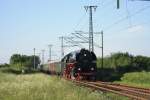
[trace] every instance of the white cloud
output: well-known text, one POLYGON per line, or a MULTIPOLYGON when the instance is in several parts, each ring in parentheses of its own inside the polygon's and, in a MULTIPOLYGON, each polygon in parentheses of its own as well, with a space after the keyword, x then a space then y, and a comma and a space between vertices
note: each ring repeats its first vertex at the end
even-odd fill
POLYGON ((129 27, 127 31, 131 33, 136 32, 144 32, 146 29, 144 25, 137 25, 129 27))

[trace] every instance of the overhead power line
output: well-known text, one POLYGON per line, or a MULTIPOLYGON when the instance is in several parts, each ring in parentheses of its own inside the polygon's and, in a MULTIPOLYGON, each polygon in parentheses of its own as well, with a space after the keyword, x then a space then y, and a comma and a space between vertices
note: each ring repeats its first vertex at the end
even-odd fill
POLYGON ((76 29, 81 23, 85 17, 86 16, 86 12, 79 20, 73 29, 74 32, 76 29))
POLYGON ((140 9, 134 13, 129 15, 130 16, 126 16, 122 18, 108 26, 103 29, 106 31, 107 31, 116 25, 129 18, 130 17, 132 17, 136 15, 149 8, 150 8, 150 4, 149 6, 144 7, 140 9))
MULTIPOLYGON (((120 0, 117 0, 117 9, 121 8, 120 7, 120 0)), ((150 1, 150 0, 127 0, 130 1, 150 1)))
MULTIPOLYGON (((72 33, 72 35, 79 39, 81 39, 81 40, 85 42, 83 43, 89 43, 89 37, 84 35, 88 35, 90 33, 81 31, 77 31, 74 33, 72 33)), ((100 46, 95 42, 93 40, 93 46, 95 46, 99 48, 101 48, 101 46, 100 46)), ((102 33, 100 32, 93 32, 93 34, 94 34, 98 35, 102 33)), ((81 41, 81 43, 82 43, 82 42, 81 41)))

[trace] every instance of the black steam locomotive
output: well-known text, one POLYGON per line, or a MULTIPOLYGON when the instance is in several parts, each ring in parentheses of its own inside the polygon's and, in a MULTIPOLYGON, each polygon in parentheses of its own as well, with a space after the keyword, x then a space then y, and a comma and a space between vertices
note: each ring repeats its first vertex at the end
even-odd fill
POLYGON ((82 50, 75 51, 68 54, 60 61, 62 62, 54 62, 47 64, 44 65, 44 67, 48 67, 46 69, 51 73, 60 74, 64 75, 62 76, 69 79, 74 79, 79 80, 86 79, 95 80, 96 78, 97 67, 96 66, 96 61, 97 59, 95 54, 93 53, 95 52, 89 52, 91 51, 84 49, 80 49, 82 50))

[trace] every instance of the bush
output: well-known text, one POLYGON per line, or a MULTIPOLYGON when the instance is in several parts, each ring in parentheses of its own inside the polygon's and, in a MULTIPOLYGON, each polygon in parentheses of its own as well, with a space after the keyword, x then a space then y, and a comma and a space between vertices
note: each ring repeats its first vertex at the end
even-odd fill
POLYGON ((134 86, 145 87, 150 88, 150 72, 146 72, 142 71, 144 72, 136 72, 128 73, 124 74, 122 78, 121 77, 121 81, 118 82, 120 83, 124 83, 129 84, 134 86))

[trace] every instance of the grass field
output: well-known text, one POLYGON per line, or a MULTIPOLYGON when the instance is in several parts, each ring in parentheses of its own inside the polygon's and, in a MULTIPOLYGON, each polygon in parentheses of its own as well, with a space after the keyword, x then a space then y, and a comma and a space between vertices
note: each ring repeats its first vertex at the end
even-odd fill
MULTIPOLYGON (((104 93, 96 91, 93 91, 90 89, 83 87, 76 86, 76 85, 59 77, 53 76, 48 75, 40 73, 28 74, 15 74, 11 72, 13 71, 5 71, 5 69, 0 68, 0 100, 126 100, 127 98, 109 93, 104 93)), ((131 73, 123 74, 125 75, 121 78, 122 80, 118 82, 120 83, 129 84, 135 86, 146 87, 150 88, 150 72, 133 72, 135 73, 131 73)))
POLYGON ((70 82, 55 76, 46 75, 41 73, 32 74, 24 75, 22 74, 18 75, 10 73, 4 73, 0 71, 0 100, 109 100, 111 97, 111 100, 123 100, 112 94, 109 94, 96 91, 93 91, 90 89, 83 87, 76 86, 76 85, 70 82))
POLYGON ((141 72, 133 72, 124 74, 124 76, 120 79, 122 80, 117 82, 117 83, 121 83, 129 85, 141 87, 150 88, 150 72, 146 72, 145 71, 141 72))

